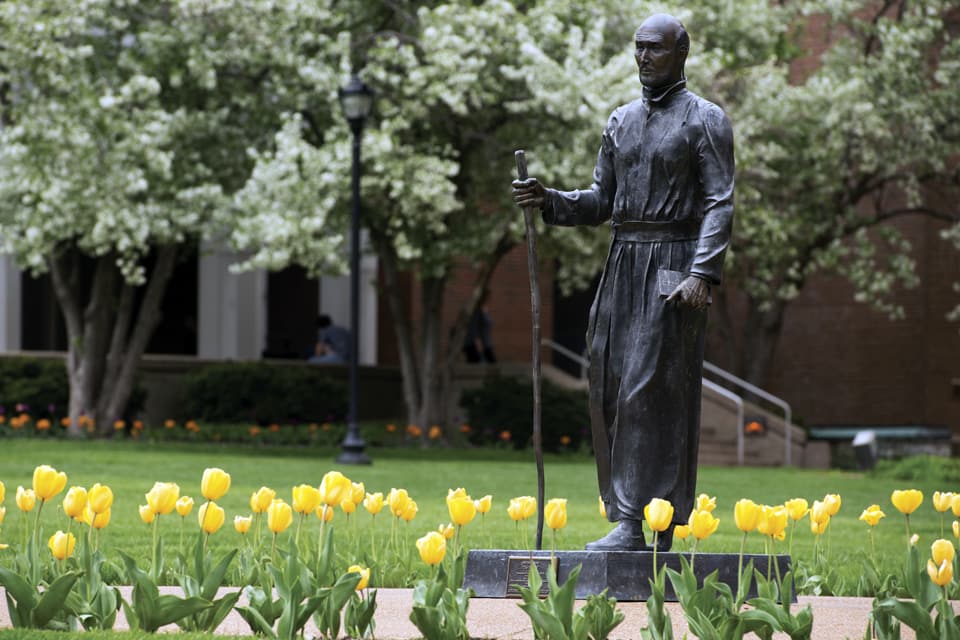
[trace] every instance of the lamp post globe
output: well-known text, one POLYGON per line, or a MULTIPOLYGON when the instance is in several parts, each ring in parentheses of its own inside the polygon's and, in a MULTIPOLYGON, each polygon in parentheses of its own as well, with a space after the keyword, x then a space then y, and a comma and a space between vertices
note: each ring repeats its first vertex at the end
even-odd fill
POLYGON ((359 388, 359 294, 360 260, 360 158, 362 133, 365 122, 371 111, 373 100, 373 91, 354 74, 347 84, 339 90, 339 98, 344 115, 350 126, 353 136, 352 146, 351 213, 350 299, 350 318, 351 344, 349 364, 349 405, 346 434, 341 444, 341 451, 336 462, 343 464, 370 464, 371 460, 365 452, 365 443, 360 434, 358 423, 359 388))

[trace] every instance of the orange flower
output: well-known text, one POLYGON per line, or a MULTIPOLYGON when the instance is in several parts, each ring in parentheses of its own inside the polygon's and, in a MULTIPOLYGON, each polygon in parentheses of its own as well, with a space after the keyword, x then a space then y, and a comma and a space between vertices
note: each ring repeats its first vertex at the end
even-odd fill
POLYGON ((391 423, 392 424, 386 424, 385 429, 388 433, 392 433, 396 432, 397 428, 396 425, 391 423))
POLYGON ((422 430, 419 426, 412 424, 407 426, 406 432, 409 436, 415 438, 419 438, 422 434, 422 430))
POLYGON ((279 432, 280 428, 280 425, 276 423, 272 423, 274 424, 269 425, 269 431, 274 433, 279 432))
POLYGON ((571 439, 569 435, 562 435, 560 439, 560 444, 563 446, 567 446, 571 443, 571 439))
POLYGON ((442 436, 443 432, 441 428, 437 424, 430 427, 428 434, 429 439, 433 440, 437 440, 442 436))
POLYGON ((51 423, 49 419, 44 418, 37 421, 35 427, 38 431, 42 431, 49 430, 51 426, 51 423))
POLYGON ((71 426, 71 421, 69 417, 65 417, 60 420, 60 424, 62 428, 67 428, 71 426))
POLYGON ((125 421, 121 420, 116 420, 113 424, 114 429, 117 430, 123 430, 126 426, 126 425, 125 421))
POLYGON ((500 440, 501 440, 505 442, 510 441, 512 436, 511 435, 510 431, 506 430, 504 430, 500 432, 499 436, 500 440))
POLYGON ((460 432, 464 434, 469 434, 472 430, 472 428, 467 424, 462 424, 459 428, 460 432))
POLYGON ((256 425, 255 425, 248 427, 248 432, 251 437, 255 437, 259 435, 261 431, 260 427, 256 425))
POLYGON ((176 427, 176 423, 175 421, 171 419, 167 419, 164 423, 164 428, 168 429, 172 429, 176 427))

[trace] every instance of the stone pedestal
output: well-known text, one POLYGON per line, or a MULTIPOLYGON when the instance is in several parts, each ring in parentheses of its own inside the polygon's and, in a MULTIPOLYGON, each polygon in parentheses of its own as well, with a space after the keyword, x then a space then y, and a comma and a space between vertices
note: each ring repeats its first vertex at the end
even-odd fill
MULTIPOLYGON (((555 553, 559 583, 563 585, 573 567, 583 565, 575 591, 577 599, 607 590, 608 595, 622 602, 644 601, 649 597, 653 563, 653 551, 627 552, 559 551, 555 553)), ((492 550, 471 550, 468 555, 464 587, 472 588, 480 598, 501 598, 517 596, 516 590, 508 587, 519 582, 523 586, 527 585, 526 576, 519 577, 532 558, 539 559, 538 565, 543 570, 551 557, 550 551, 492 550)), ((718 571, 719 580, 728 585, 736 594, 738 586, 738 554, 697 553, 694 566, 699 581, 714 571, 718 571)), ((689 562, 690 555, 673 552, 657 552, 657 565, 680 571, 680 556, 684 554, 689 562)), ((755 568, 766 574, 768 565, 768 555, 745 554, 743 558, 744 567, 752 560, 755 568)), ((786 555, 774 556, 782 577, 790 568, 790 557, 786 555)), ((677 601, 668 578, 666 582, 665 600, 677 601)))

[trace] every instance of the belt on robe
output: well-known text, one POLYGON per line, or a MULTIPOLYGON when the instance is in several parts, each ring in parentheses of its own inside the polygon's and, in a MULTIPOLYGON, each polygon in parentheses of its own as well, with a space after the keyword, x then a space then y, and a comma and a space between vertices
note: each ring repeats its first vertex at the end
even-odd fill
POLYGON ((700 220, 685 220, 683 221, 627 221, 612 225, 613 238, 620 241, 643 243, 689 241, 698 239, 700 231, 700 220))

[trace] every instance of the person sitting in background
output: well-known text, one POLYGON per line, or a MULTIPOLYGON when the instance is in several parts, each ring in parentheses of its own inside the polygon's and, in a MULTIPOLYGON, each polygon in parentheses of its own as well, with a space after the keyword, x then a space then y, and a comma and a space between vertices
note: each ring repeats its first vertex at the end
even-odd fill
POLYGON ((351 350, 351 336, 350 331, 343 327, 333 324, 330 315, 322 314, 317 317, 316 325, 318 332, 313 354, 307 361, 316 364, 342 364, 349 361, 351 350))

